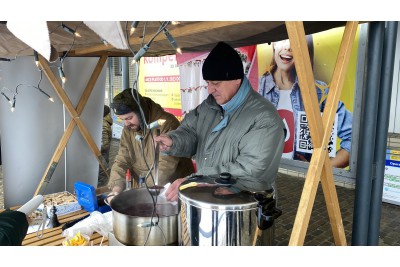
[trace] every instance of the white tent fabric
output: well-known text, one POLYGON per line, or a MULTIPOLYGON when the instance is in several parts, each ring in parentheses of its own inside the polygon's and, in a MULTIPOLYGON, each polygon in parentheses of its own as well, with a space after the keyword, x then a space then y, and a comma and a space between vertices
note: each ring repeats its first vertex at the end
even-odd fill
POLYGON ((85 24, 92 30, 96 33, 104 40, 113 46, 118 49, 129 49, 126 37, 119 21, 84 21, 85 24))
POLYGON ((40 54, 49 61, 50 61, 51 48, 50 41, 48 26, 46 21, 7 21, 7 27, 9 31, 22 41, 40 54))

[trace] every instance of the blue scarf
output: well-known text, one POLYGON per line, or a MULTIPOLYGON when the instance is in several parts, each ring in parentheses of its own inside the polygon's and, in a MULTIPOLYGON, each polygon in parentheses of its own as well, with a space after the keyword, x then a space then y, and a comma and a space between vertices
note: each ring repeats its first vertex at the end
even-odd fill
POLYGON ((228 121, 230 114, 238 108, 243 102, 249 91, 251 87, 249 82, 247 78, 245 77, 244 77, 241 85, 238 91, 232 99, 228 102, 222 106, 222 107, 224 111, 224 118, 216 125, 212 131, 213 132, 217 132, 226 127, 228 123, 228 121))

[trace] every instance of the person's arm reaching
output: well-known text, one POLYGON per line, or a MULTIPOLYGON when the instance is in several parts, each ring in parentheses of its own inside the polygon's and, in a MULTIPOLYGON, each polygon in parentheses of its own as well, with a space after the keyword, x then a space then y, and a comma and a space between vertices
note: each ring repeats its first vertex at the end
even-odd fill
POLYGON ((27 215, 23 212, 11 210, 6 210, 0 214, 0 246, 21 246, 22 242, 26 235, 29 225, 27 215))
POLYGON ((348 166, 349 164, 350 157, 350 153, 344 149, 339 149, 341 150, 337 151, 336 156, 330 159, 332 167, 340 168, 344 168, 348 166))

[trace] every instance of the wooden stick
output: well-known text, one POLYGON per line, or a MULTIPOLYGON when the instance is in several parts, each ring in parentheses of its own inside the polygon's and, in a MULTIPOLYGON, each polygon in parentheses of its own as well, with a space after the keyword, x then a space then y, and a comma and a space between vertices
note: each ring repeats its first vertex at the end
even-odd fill
POLYGON ((335 67, 332 84, 332 94, 329 94, 323 117, 321 120, 318 102, 315 89, 315 82, 312 71, 310 59, 306 42, 304 28, 302 22, 286 22, 286 25, 294 57, 296 61, 296 70, 298 75, 300 87, 311 134, 314 150, 310 164, 295 220, 289 245, 303 245, 318 185, 322 175, 322 183, 329 216, 336 245, 346 245, 346 241, 340 211, 332 170, 327 150, 327 145, 334 119, 348 62, 358 23, 354 22, 347 23, 338 58, 335 67))
MULTIPOLYGON (((46 186, 50 180, 53 173, 58 164, 67 143, 76 125, 76 120, 72 118, 63 134, 50 162, 33 196, 44 192, 46 186)), ((99 76, 104 65, 107 60, 107 56, 102 56, 99 60, 83 93, 79 101, 75 112, 79 116, 81 115, 92 91, 99 76)), ((60 86, 44 59, 40 55, 39 59, 39 63, 45 72, 47 76, 55 79, 54 83, 56 83, 60 86), (46 73, 50 71, 52 75, 46 73)), ((102 162, 100 165, 106 173, 108 177, 109 175, 107 169, 102 162)), ((100 161, 99 156, 95 154, 97 159, 100 161)), ((57 92, 56 87, 55 90, 57 92)))

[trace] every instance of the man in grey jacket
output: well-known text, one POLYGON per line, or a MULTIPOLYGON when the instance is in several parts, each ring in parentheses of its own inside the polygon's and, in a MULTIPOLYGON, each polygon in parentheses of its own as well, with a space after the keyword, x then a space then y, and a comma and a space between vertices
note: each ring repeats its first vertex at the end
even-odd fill
MULTIPOLYGON (((219 42, 209 54, 204 63, 202 69, 203 79, 207 82, 209 97, 186 115, 181 125, 177 129, 161 135, 155 139, 160 145, 160 150, 167 154, 182 157, 195 157, 197 168, 197 175, 218 175, 224 172, 230 173, 238 181, 235 185, 226 189, 228 194, 238 190, 245 190, 253 192, 258 192, 270 190, 274 184, 283 150, 284 140, 284 125, 275 108, 270 102, 254 91, 244 73, 242 60, 234 48, 223 42, 219 42)), ((166 198, 171 201, 177 200, 179 185, 188 178, 184 177, 174 181, 166 192, 166 198)))

